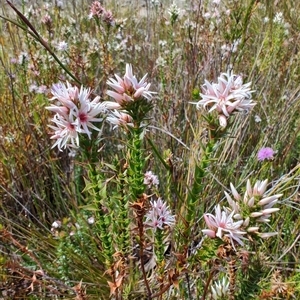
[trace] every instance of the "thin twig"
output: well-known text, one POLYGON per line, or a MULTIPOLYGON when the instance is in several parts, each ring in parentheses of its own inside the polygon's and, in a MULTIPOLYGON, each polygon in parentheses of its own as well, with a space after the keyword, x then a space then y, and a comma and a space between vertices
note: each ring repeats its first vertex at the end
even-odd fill
POLYGON ((179 139, 172 134, 170 132, 152 125, 149 125, 148 127, 153 129, 158 130, 162 132, 167 134, 173 138, 179 143, 184 146, 187 150, 190 150, 190 148, 179 139))
POLYGON ((160 292, 157 293, 152 295, 151 298, 152 299, 156 298, 160 296, 169 289, 172 284, 173 283, 169 283, 165 285, 164 285, 160 291, 160 292))
POLYGON ((201 300, 205 300, 206 298, 206 294, 207 294, 210 283, 211 282, 216 270, 214 268, 210 273, 205 286, 203 294, 201 298, 201 300))

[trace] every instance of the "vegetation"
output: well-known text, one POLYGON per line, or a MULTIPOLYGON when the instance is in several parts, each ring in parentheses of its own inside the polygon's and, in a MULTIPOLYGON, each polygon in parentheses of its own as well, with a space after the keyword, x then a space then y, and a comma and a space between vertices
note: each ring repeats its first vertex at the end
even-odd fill
POLYGON ((300 231, 300 206, 300 61, 299 50, 300 2, 291 0, 282 1, 252 0, 179 1, 178 6, 170 1, 132 1, 128 4, 116 0, 88 3, 84 1, 46 1, 31 3, 23 0, 18 5, 7 1, 1 4, 0 37, 0 136, 0 299, 300 299, 299 251, 300 231))

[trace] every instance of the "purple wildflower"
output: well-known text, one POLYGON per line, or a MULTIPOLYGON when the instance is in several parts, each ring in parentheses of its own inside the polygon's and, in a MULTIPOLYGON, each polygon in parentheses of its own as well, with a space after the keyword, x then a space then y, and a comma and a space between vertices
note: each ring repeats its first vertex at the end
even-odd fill
POLYGON ((257 157, 259 161, 270 160, 272 160, 274 157, 274 153, 275 153, 273 149, 269 147, 264 147, 266 148, 261 148, 258 152, 257 157))

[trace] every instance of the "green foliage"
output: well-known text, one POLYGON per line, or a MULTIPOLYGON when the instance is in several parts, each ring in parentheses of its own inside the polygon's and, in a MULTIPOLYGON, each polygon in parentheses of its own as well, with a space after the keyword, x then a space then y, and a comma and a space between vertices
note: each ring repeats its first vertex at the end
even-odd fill
POLYGON ((261 289, 260 284, 263 277, 264 271, 262 266, 259 261, 256 261, 252 262, 250 267, 243 270, 239 272, 238 280, 239 290, 238 294, 236 295, 236 299, 238 300, 255 299, 258 294, 259 296, 261 289))
POLYGON ((212 239, 206 238, 201 245, 201 247, 197 250, 197 254, 195 255, 195 259, 200 263, 204 264, 216 258, 216 254, 217 250, 220 245, 220 241, 219 241, 216 239, 212 239))
POLYGON ((104 200, 107 198, 107 183, 103 175, 98 171, 91 166, 88 173, 88 177, 85 181, 85 191, 89 194, 86 199, 87 204, 82 207, 83 211, 92 212, 93 215, 96 221, 93 227, 93 235, 98 238, 98 242, 102 244, 97 247, 101 247, 103 256, 105 258, 103 262, 106 267, 109 267, 112 261, 113 249, 113 244, 112 242, 113 238, 112 234, 110 230, 110 225, 112 222, 112 218, 111 214, 107 213, 104 200))
POLYGON ((128 178, 128 182, 130 193, 131 201, 136 201, 140 197, 141 197, 145 189, 144 180, 145 165, 146 161, 145 153, 142 148, 142 142, 143 128, 133 128, 129 130, 129 134, 128 139, 129 139, 128 148, 128 159, 127 157, 128 165, 127 174, 128 178))
POLYGON ((298 272, 296 272, 295 275, 291 276, 289 280, 290 282, 294 287, 296 292, 299 293, 300 293, 300 273, 298 272))

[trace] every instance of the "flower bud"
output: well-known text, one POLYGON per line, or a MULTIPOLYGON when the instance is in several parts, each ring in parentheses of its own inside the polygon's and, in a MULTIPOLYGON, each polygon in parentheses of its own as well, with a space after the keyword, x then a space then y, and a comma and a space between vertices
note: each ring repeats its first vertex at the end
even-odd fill
POLYGON ((262 206, 268 204, 273 201, 276 200, 284 194, 278 194, 268 197, 264 198, 258 202, 258 205, 262 206))
POLYGON ((257 193, 259 194, 257 195, 263 195, 265 192, 267 187, 268 181, 268 179, 264 180, 263 183, 262 181, 258 187, 257 193))
POLYGON ((249 207, 252 207, 254 205, 255 199, 256 198, 252 197, 248 200, 248 203, 247 203, 249 207))
POLYGON ((264 238, 268 238, 274 236, 278 234, 278 232, 271 232, 267 233, 259 233, 259 237, 264 238))
POLYGON ((223 115, 219 115, 219 123, 222 128, 225 128, 227 125, 227 118, 223 115))
POLYGON ((241 197, 231 182, 230 184, 231 190, 233 195, 235 199, 236 200, 240 200, 241 198, 241 197))
POLYGON ((263 210, 262 209, 262 213, 265 215, 270 214, 274 212, 276 212, 280 210, 279 208, 268 208, 263 210))
POLYGON ((251 215, 249 216, 254 218, 262 216, 264 214, 261 212, 254 212, 250 214, 251 215))
POLYGON ((244 221, 243 224, 244 227, 247 227, 249 225, 250 219, 248 216, 244 221))
POLYGON ((246 230, 249 232, 255 232, 259 230, 259 227, 255 226, 257 227, 250 227, 246 230))

